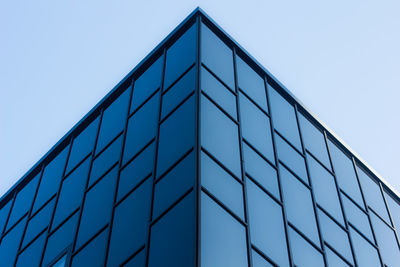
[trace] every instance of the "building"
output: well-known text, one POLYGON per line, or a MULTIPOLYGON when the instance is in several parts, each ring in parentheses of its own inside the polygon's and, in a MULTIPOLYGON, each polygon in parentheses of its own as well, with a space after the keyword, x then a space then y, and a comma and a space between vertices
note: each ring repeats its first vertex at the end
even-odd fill
POLYGON ((394 267, 400 265, 399 237, 396 231, 400 226, 400 197, 361 160, 305 109, 287 89, 249 55, 205 14, 198 8, 158 46, 36 164, 0 201, 0 266, 175 266, 234 267, 295 266, 299 267, 344 266, 383 266, 394 267))

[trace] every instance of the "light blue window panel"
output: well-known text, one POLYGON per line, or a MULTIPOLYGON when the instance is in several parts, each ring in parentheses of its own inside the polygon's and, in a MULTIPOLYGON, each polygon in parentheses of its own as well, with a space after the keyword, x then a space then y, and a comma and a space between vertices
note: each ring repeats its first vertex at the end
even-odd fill
MULTIPOLYGON (((381 266, 378 253, 376 249, 369 243, 351 227, 349 227, 349 230, 352 241, 353 246, 356 260, 358 264, 358 266, 367 267, 379 267, 381 266)), ((397 266, 397 264, 396 264, 392 266, 397 266)), ((387 266, 391 266, 393 265, 389 265, 387 266)))
POLYGON ((210 198, 202 192, 201 199, 201 266, 206 267, 222 266, 239 267, 248 267, 247 251, 246 232, 245 227, 241 224, 210 198))
POLYGON ((302 179, 304 183, 309 184, 308 179, 304 158, 282 138, 279 135, 275 134, 275 140, 277 149, 277 153, 280 160, 302 179))
POLYGON ((325 246, 325 252, 328 266, 331 267, 351 267, 347 263, 330 249, 328 248, 330 247, 325 246))
POLYGON ((240 116, 242 133, 243 137, 268 159, 270 162, 275 163, 274 152, 272 142, 272 137, 270 125, 270 119, 257 107, 251 102, 242 94, 240 92, 239 96, 240 108, 240 116))
POLYGON ((351 197, 355 201, 362 207, 364 207, 362 198, 355 171, 352 160, 341 151, 335 144, 328 140, 328 143, 330 151, 333 164, 334 171, 336 176, 339 187, 351 197))
POLYGON ((274 267, 273 265, 266 260, 258 253, 254 250, 252 250, 252 261, 253 267, 274 267))
POLYGON ((323 167, 317 161, 307 154, 307 160, 309 168, 310 177, 314 191, 316 202, 323 208, 332 216, 339 222, 344 225, 343 215, 339 199, 335 182, 334 177, 323 167))
POLYGON ((273 195, 278 199, 280 199, 279 187, 278 182, 277 172, 275 168, 274 168, 265 160, 250 147, 245 143, 243 143, 243 155, 246 173, 259 183, 262 187, 273 195))
POLYGON ((227 172, 208 156, 204 152, 201 155, 201 182, 204 187, 232 211, 244 221, 243 193, 243 188, 241 184, 236 180, 227 172))
POLYGON ((289 266, 288 252, 287 247, 282 210, 281 206, 279 205, 251 181, 247 179, 248 212, 249 210, 250 232, 252 238, 251 242, 266 255, 274 261, 277 265, 286 267, 289 266))
POLYGON ((300 151, 302 151, 302 149, 296 116, 295 110, 293 105, 292 105, 275 90, 272 86, 268 86, 270 101, 271 108, 272 118, 274 124, 274 128, 280 133, 293 145, 300 151))
POLYGON ((266 112, 268 112, 267 98, 266 93, 264 79, 256 72, 245 62, 241 58, 237 56, 236 59, 237 75, 238 83, 238 87, 242 90, 255 102, 266 112))
POLYGON ((203 96, 201 98, 201 142, 202 146, 222 163, 226 167, 234 173, 237 177, 241 177, 241 166, 239 148, 239 138, 237 125, 231 120, 211 102, 203 96))
POLYGON ((233 55, 232 50, 211 31, 208 27, 201 23, 201 58, 203 63, 209 68, 227 85, 234 90, 234 78, 233 59, 233 55))
POLYGON ((17 264, 16 262, 16 267, 39 267, 42 254, 46 239, 47 233, 48 232, 44 232, 21 253, 18 257, 17 264))
POLYGON ((318 214, 320 225, 322 236, 325 242, 326 242, 342 255, 346 259, 353 264, 353 259, 349 239, 347 234, 341 227, 328 217, 325 213, 318 209, 318 214))
POLYGON ((379 218, 371 212, 370 216, 372 224, 376 237, 378 246, 381 253, 382 259, 384 263, 388 266, 397 266, 400 262, 400 253, 399 248, 396 237, 394 231, 390 228, 379 218))
POLYGON ((387 192, 385 192, 385 196, 394 224, 397 231, 398 235, 400 234, 400 207, 399 203, 394 200, 387 192))
POLYGON ((309 238, 316 245, 320 248, 320 242, 318 234, 318 231, 313 204, 310 190, 306 187, 294 176, 284 167, 280 164, 279 168, 284 202, 286 210, 288 221, 292 223, 292 224, 309 238))
POLYGON ((107 242, 108 238, 108 232, 109 234, 108 227, 98 235, 88 244, 74 256, 72 262, 71 267, 95 266, 103 266, 105 258, 107 242))
POLYGON ((1 266, 8 267, 12 267, 16 258, 20 242, 21 239, 23 234, 24 228, 26 224, 27 218, 25 215, 24 219, 21 220, 2 238, 0 246, 0 252, 1 266))
POLYGON ((307 241, 296 232, 293 228, 289 227, 289 235, 290 245, 292 253, 293 259, 294 264, 298 267, 321 267, 325 266, 322 254, 318 251, 307 241))

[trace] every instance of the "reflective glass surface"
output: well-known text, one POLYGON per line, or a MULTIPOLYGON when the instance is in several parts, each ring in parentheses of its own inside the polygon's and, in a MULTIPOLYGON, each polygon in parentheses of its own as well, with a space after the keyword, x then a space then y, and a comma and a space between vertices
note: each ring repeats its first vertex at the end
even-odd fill
POLYGON ((43 233, 18 256, 18 261, 17 259, 16 267, 24 267, 28 266, 33 267, 39 267, 43 249, 45 244, 46 237, 46 233, 43 233))
POLYGON ((359 266, 372 267, 377 267, 381 266, 377 250, 352 228, 350 226, 350 234, 352 241, 356 260, 359 266))
POLYGON ((77 254, 73 258, 71 266, 72 267, 96 266, 103 266, 105 255, 107 243, 108 233, 107 228, 97 236, 77 254))
MULTIPOLYGON (((400 207, 399 203, 394 200, 387 192, 385 192, 385 196, 389 210, 390 210, 391 216, 395 227, 396 227, 398 235, 400 234, 400 207)), ((1 227, 1 222, 0 225, 1 227)))
MULTIPOLYGON (((326 246, 325 249, 326 257, 328 266, 337 267, 348 267, 351 265, 349 265, 341 258, 336 254, 331 249, 326 246)), ((354 241, 353 242, 354 244, 354 241)))
POLYGON ((22 236, 26 222, 27 217, 23 217, 25 218, 20 221, 2 238, 0 246, 0 253, 1 265, 5 267, 12 267, 14 263, 22 236))
POLYGON ((0 210, 0 236, 1 234, 2 233, 6 223, 12 203, 12 200, 9 200, 0 210))
POLYGON ((273 265, 266 260, 261 256, 256 251, 252 250, 252 261, 253 267, 273 267, 273 265))

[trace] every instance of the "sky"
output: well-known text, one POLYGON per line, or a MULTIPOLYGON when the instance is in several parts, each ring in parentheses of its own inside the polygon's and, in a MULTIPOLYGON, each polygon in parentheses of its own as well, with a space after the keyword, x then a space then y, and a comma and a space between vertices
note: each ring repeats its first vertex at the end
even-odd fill
POLYGON ((176 1, 125 1, 121 0, 109 1, 42 1, 4 1, 0 2, 0 197, 17 181, 67 132, 194 9, 199 6, 296 96, 303 104, 345 142, 400 193, 399 159, 400 143, 400 48, 400 1, 394 0, 279 1, 266 0, 232 1, 176 1))

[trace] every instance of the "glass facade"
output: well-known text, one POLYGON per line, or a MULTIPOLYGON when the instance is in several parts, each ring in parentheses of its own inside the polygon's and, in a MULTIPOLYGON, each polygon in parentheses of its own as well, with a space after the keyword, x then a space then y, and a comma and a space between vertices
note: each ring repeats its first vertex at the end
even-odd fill
POLYGON ((168 266, 187 267, 192 266, 215 267, 275 266, 290 267, 382 266, 393 267, 400 266, 399 234, 400 220, 400 198, 326 129, 284 88, 200 10, 196 10, 46 155, 0 200, 0 266, 118 266, 153 267, 168 266))

